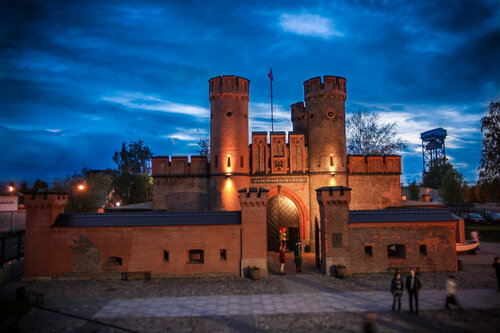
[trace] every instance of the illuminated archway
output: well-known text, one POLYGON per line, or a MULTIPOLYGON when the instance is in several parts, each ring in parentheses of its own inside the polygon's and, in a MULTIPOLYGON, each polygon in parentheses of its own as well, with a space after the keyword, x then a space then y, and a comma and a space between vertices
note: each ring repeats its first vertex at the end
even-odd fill
POLYGON ((309 233, 307 227, 309 220, 309 215, 307 207, 303 202, 299 195, 294 191, 282 185, 277 185, 279 186, 274 187, 269 190, 269 201, 272 205, 272 198, 279 195, 283 196, 294 204, 298 212, 298 219, 299 239, 302 241, 309 238, 309 233))

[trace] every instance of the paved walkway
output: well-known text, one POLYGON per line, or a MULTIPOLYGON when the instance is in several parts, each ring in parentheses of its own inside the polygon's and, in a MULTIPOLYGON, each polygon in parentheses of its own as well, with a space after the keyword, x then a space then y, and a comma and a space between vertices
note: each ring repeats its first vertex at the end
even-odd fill
MULTIPOLYGON (((392 298, 389 292, 362 292, 334 293, 321 292, 310 294, 290 294, 227 296, 168 297, 156 298, 126 299, 116 299, 111 301, 95 314, 92 318, 159 317, 183 317, 202 316, 206 317, 217 316, 247 315, 295 313, 354 312, 377 311, 387 311, 391 309, 392 303, 392 298)), ((477 309, 500 308, 500 297, 499 291, 488 289, 459 290, 458 299, 465 309, 477 309)), ((420 292, 420 310, 444 309, 445 292, 441 290, 425 290, 420 292)), ((408 310, 408 296, 404 294, 402 310, 408 310)))

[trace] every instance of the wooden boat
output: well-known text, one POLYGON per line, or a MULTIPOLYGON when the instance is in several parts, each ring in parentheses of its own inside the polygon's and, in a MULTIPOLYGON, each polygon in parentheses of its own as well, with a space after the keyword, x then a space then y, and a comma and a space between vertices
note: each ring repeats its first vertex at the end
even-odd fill
POLYGON ((479 248, 479 242, 466 242, 462 243, 456 243, 456 249, 457 253, 466 253, 472 251, 474 251, 478 246, 479 248))

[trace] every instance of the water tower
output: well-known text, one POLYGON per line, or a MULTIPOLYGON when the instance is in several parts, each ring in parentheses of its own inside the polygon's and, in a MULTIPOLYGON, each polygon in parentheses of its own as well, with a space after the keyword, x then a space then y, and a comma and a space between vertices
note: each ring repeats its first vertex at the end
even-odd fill
POLYGON ((422 144, 423 164, 423 173, 428 172, 434 163, 440 163, 446 161, 445 148, 445 138, 447 135, 447 131, 442 128, 438 128, 421 133, 422 144))

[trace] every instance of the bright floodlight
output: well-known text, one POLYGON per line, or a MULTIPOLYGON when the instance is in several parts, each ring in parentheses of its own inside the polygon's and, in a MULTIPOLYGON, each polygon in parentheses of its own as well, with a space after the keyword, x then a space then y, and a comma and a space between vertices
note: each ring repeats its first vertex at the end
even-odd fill
POLYGON ((79 185, 78 186, 78 190, 83 191, 85 188, 86 187, 82 184, 81 184, 79 185))
POLYGON ((14 187, 13 186, 9 186, 9 191, 12 192, 14 191, 14 187))
POLYGON ((119 207, 120 207, 121 203, 120 205, 120 202, 116 202, 116 206, 119 207))

